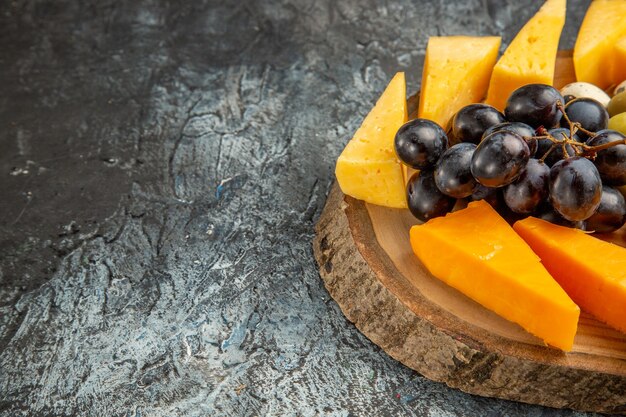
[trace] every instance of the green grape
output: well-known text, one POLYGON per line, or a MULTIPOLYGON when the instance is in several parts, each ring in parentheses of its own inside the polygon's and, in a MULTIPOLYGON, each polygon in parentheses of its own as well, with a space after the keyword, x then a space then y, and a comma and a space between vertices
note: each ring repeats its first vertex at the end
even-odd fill
POLYGON ((618 114, 626 112, 626 90, 614 96, 609 103, 607 110, 608 110, 610 116, 612 117, 618 114))
POLYGON ((614 116, 609 119, 608 128, 612 130, 615 130, 621 133, 626 135, 626 112, 624 112, 614 116))

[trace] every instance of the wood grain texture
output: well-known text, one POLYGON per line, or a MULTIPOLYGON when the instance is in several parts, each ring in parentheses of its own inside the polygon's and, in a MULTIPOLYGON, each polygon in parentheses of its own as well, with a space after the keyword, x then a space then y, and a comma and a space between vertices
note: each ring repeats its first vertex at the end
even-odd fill
MULTIPOLYGON (((429 378, 470 393, 562 408, 613 413, 626 412, 626 335, 610 328, 586 313, 582 312, 573 350, 568 354, 548 347, 517 325, 498 316, 432 276, 413 254, 409 242, 408 229, 418 222, 405 210, 397 210, 367 204, 343 195, 335 184, 317 226, 314 250, 325 285, 346 316, 359 330, 393 357, 429 378)), ((570 53, 562 52, 559 56, 555 84, 560 87, 574 79, 570 53)), ((605 237, 619 244, 626 234, 626 228, 605 237)), ((416 96, 409 99, 410 111, 415 108, 416 96)))

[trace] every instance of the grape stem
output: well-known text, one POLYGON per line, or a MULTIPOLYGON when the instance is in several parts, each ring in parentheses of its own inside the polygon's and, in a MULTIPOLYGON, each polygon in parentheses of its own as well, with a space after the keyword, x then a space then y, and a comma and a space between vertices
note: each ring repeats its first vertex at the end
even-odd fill
POLYGON ((579 142, 573 139, 576 132, 580 131, 591 137, 595 137, 597 133, 589 131, 583 128, 579 122, 572 122, 566 113, 563 103, 559 100, 556 104, 558 109, 562 112, 563 117, 568 124, 570 132, 568 136, 562 133, 562 139, 557 138, 552 135, 541 125, 536 131, 537 135, 530 137, 524 137, 525 140, 540 140, 547 139, 552 142, 551 146, 539 160, 542 164, 551 152, 560 146, 563 151, 563 160, 570 157, 567 145, 571 146, 577 156, 582 156, 591 158, 595 158, 596 153, 603 150, 626 143, 626 138, 616 141, 606 143, 594 146, 590 146, 584 143, 579 142))

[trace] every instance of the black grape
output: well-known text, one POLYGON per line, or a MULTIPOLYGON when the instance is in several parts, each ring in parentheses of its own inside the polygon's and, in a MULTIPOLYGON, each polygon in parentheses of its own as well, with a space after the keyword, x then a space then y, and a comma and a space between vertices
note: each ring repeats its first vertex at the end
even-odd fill
POLYGON ((395 152, 399 159, 405 164, 415 169, 425 169, 433 167, 448 146, 448 139, 442 128, 437 124, 432 121, 425 119, 414 119, 403 125, 398 131, 394 140, 395 152))
MULTIPOLYGON (((608 127, 609 115, 604 106, 599 102, 591 98, 585 97, 572 100, 565 107, 565 112, 571 122, 576 122, 580 123, 581 127, 589 131, 594 132, 606 129, 608 127)), ((580 138, 584 140, 589 136, 585 133, 579 130, 577 133, 580 138)), ((569 125, 566 119, 562 117, 561 125, 569 130, 569 125)))
POLYGON ((486 187, 480 184, 479 183, 473 194, 469 198, 470 201, 476 201, 483 200, 490 204, 493 208, 498 209, 502 206, 501 202, 502 198, 500 193, 500 189, 496 188, 486 187))
POLYGON ((586 230, 586 225, 585 221, 571 221, 564 218, 548 203, 543 203, 534 215, 536 217, 554 224, 567 227, 580 229, 581 230, 586 230))
MULTIPOLYGON (((610 185, 626 185, 626 144, 620 144, 597 152, 597 155, 594 162, 604 182, 610 185)), ((604 130, 596 133, 598 134, 587 141, 587 145, 596 146, 625 139, 625 136, 617 131, 611 130, 604 130)))
POLYGON ((511 210, 517 213, 524 214, 531 214, 548 197, 548 183, 550 175, 550 168, 544 163, 539 162, 537 159, 530 159, 521 175, 512 183, 504 188, 503 193, 504 201, 511 210))
POLYGON ((432 218, 442 216, 451 211, 456 203, 456 199, 443 194, 439 190, 435 185, 433 171, 422 170, 413 174, 409 180, 407 186, 407 199, 409 209, 414 216, 421 221, 425 222, 432 218))
POLYGON ((475 144, 465 142, 454 145, 444 152, 437 164, 434 171, 434 179, 438 189, 443 193, 454 198, 462 198, 467 197, 472 194, 477 186, 477 182, 471 173, 470 167, 473 153, 476 148, 475 144))
MULTIPOLYGON (((524 123, 518 122, 505 122, 491 127, 485 131, 483 135, 483 139, 493 133, 504 130, 513 132, 518 134, 524 138, 529 138, 535 136, 535 130, 530 126, 524 123)), ((537 148, 537 140, 525 139, 530 151, 530 157, 532 157, 536 154, 537 148)))
POLYGON ((626 201, 620 192, 615 188, 608 186, 603 186, 601 199, 599 207, 593 215, 586 220, 587 226, 587 230, 602 233, 608 233, 619 229, 626 223, 626 201))
POLYGON ((471 104, 462 108, 453 116, 451 124, 452 136, 454 143, 467 142, 478 144, 486 129, 505 122, 504 115, 499 111, 493 107, 485 104, 471 104))
POLYGON ((522 122, 528 124, 534 128, 542 126, 547 129, 558 126, 563 114, 557 107, 557 102, 564 104, 565 102, 559 91, 549 85, 541 84, 529 84, 516 89, 508 98, 504 113, 507 120, 513 122, 522 122))
POLYGON ((489 187, 499 187, 507 185, 514 181, 521 173, 530 156, 530 152, 528 146, 521 136, 516 133, 505 130, 491 134, 482 141, 474 152, 471 163, 471 172, 478 182, 483 185, 489 187))
POLYGON ((600 204, 602 189, 600 174, 593 163, 584 157, 572 157, 558 162, 550 169, 549 194, 551 203, 555 210, 568 220, 573 221, 585 220, 591 216, 600 204))

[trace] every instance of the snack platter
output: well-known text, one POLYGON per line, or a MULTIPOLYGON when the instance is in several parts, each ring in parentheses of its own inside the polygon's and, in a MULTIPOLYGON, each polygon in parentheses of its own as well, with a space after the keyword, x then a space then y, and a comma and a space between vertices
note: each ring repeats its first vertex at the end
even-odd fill
MULTIPOLYGON (((586 312, 581 312, 573 347, 569 353, 547 346, 542 340, 525 331, 518 325, 499 316, 433 276, 411 250, 408 231, 414 225, 420 223, 408 210, 377 206, 345 195, 335 183, 316 228, 314 252, 325 286, 345 315, 366 336, 394 358, 427 377, 469 393, 561 408, 617 413, 626 411, 626 334, 609 327, 586 312)), ((559 51, 553 84, 557 89, 575 80, 571 51, 559 51)), ((618 231, 598 237, 626 248, 626 226, 618 231)), ((409 120, 415 118, 420 97, 416 94, 408 99, 409 120)))

